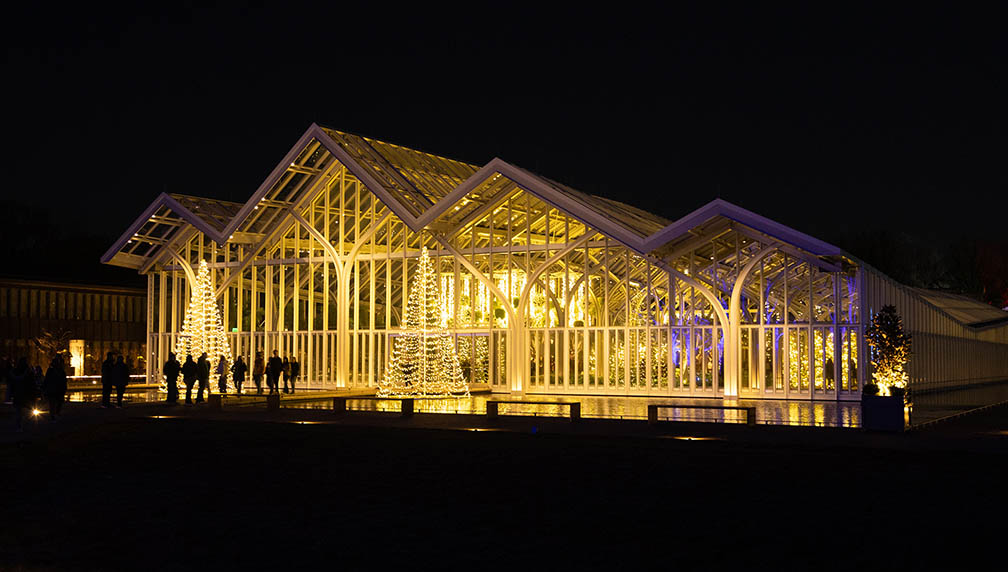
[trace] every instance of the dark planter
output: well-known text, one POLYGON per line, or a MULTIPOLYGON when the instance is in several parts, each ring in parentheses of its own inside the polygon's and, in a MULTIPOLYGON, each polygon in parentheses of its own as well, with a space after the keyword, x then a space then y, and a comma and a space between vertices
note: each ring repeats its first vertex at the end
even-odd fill
POLYGON ((886 396, 862 395, 862 428, 869 431, 904 432, 904 404, 902 396, 886 396))

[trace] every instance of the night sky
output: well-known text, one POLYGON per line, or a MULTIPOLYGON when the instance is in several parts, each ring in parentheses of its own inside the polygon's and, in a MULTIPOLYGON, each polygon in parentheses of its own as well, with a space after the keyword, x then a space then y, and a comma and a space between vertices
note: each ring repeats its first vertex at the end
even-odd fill
POLYGON ((674 219, 718 196, 825 239, 866 228, 890 227, 913 233, 1003 238, 1008 178, 1005 163, 1008 50, 1000 16, 994 13, 841 11, 788 12, 663 10, 610 12, 515 10, 501 4, 493 11, 446 15, 423 3, 405 12, 389 5, 375 12, 296 7, 231 9, 221 7, 141 8, 112 11, 91 4, 68 11, 51 6, 11 15, 5 25, 7 166, 4 194, 84 222, 93 232, 115 237, 162 191, 245 201, 312 122, 482 165, 495 156, 583 190, 621 200, 674 219))

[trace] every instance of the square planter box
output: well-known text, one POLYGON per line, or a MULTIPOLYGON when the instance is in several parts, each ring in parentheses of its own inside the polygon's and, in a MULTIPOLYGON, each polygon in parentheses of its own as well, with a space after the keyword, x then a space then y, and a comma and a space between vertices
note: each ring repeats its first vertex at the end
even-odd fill
POLYGON ((862 428, 869 431, 876 431, 903 432, 905 427, 903 397, 862 395, 862 428))

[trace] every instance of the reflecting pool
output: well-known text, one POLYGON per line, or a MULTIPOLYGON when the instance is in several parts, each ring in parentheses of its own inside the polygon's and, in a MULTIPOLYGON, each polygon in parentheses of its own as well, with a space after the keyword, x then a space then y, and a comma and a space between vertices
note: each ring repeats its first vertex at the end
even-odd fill
MULTIPOLYGON (((555 396, 527 395, 524 400, 547 402, 542 404, 499 404, 499 415, 510 415, 564 417, 568 416, 568 408, 561 405, 550 405, 549 402, 581 402, 581 417, 615 419, 647 419, 647 405, 652 404, 672 405, 659 410, 659 420, 746 423, 745 411, 693 409, 683 406, 694 405, 704 406, 729 404, 718 399, 707 399, 589 396, 555 396)), ((761 424, 842 427, 860 427, 860 402, 761 400, 735 400, 731 405, 756 408, 756 423, 761 424)), ((487 399, 508 400, 508 395, 479 394, 468 397, 450 398, 417 398, 414 402, 414 411, 418 413, 463 414, 484 415, 487 399)), ((396 400, 353 399, 347 397, 347 406, 350 410, 399 412, 401 403, 396 400)), ((324 400, 282 403, 282 407, 291 408, 328 409, 332 407, 331 398, 324 400)))

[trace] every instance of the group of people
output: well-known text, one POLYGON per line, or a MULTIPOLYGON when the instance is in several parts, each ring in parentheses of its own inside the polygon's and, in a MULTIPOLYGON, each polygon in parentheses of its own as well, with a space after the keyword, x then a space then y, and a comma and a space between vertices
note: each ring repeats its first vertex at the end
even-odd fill
POLYGON ((297 380, 300 376, 300 365, 296 358, 279 357, 277 350, 273 350, 268 362, 264 362, 263 353, 258 351, 253 365, 252 374, 258 395, 262 395, 262 379, 265 374, 269 394, 280 393, 280 379, 283 379, 283 393, 294 393, 297 380))
POLYGON ((6 402, 11 402, 16 410, 15 423, 16 431, 22 432, 24 419, 29 412, 36 411, 37 400, 42 396, 49 403, 50 421, 56 421, 61 413, 67 390, 67 379, 63 357, 58 355, 51 360, 44 376, 40 366, 29 366, 27 358, 21 357, 15 365, 10 358, 0 359, 0 376, 4 380, 6 388, 6 402))
MULTIPOLYGON (((169 353, 169 358, 162 369, 167 383, 167 402, 173 404, 178 402, 179 396, 178 380, 180 375, 186 388, 185 405, 193 404, 192 393, 193 387, 197 388, 195 403, 202 403, 204 389, 209 393, 209 383, 211 372, 211 364, 205 351, 195 362, 191 355, 187 355, 185 363, 180 363, 174 353, 169 353)), ((300 374, 300 365, 295 358, 280 358, 275 349, 268 364, 264 363, 262 351, 257 352, 252 371, 252 376, 258 395, 262 395, 262 379, 265 372, 270 395, 279 392, 279 379, 283 379, 284 393, 294 393, 295 386, 300 374)), ((229 368, 226 356, 221 355, 215 372, 218 377, 218 391, 222 394, 227 394, 227 373, 231 371, 237 395, 241 396, 248 371, 248 367, 240 354, 229 368)))

